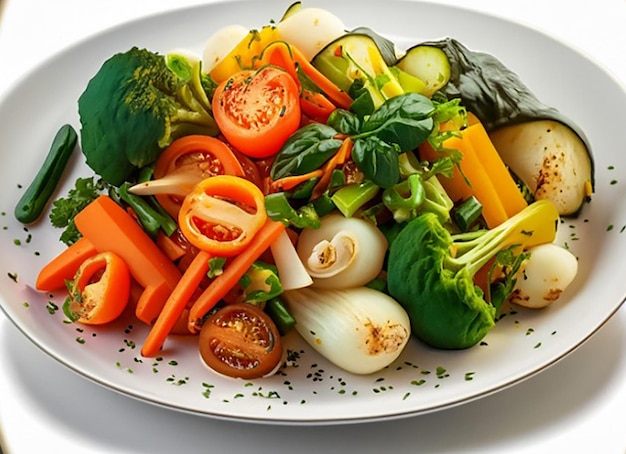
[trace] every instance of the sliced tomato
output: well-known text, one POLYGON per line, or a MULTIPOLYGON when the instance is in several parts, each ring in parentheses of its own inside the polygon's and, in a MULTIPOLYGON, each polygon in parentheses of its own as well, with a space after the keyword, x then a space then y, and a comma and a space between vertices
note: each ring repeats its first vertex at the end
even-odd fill
POLYGON ((230 144, 243 153, 253 158, 265 158, 276 154, 289 136, 299 128, 301 116, 298 85, 289 73, 277 67, 266 66, 256 71, 242 71, 237 73, 218 85, 213 98, 212 107, 214 118, 220 130, 230 144))
POLYGON ((155 180, 167 177, 176 177, 180 183, 176 192, 155 195, 158 201, 169 214, 176 217, 183 199, 186 194, 191 191, 197 183, 210 176, 227 174, 228 175, 245 176, 245 171, 237 157, 229 147, 222 141, 213 137, 201 135, 192 135, 182 137, 176 140, 162 152, 155 164, 154 173, 155 180))
POLYGON ((85 260, 78 269, 69 288, 69 297, 64 308, 65 313, 71 320, 87 324, 102 324, 111 322, 121 315, 129 301, 131 284, 131 277, 129 269, 125 261, 119 256, 111 252, 103 252, 85 260))
POLYGON ((196 247, 219 257, 228 257, 238 254, 253 240, 254 236, 263 225, 267 218, 264 201, 264 194, 255 184, 243 178, 229 175, 221 175, 208 178, 197 184, 193 190, 184 198, 178 217, 179 228, 187 240, 196 247))
POLYGON ((236 303, 223 307, 207 319, 202 328, 199 335, 199 348, 201 356, 206 364, 212 369, 219 373, 232 377, 248 379, 260 378, 271 373, 279 366, 282 356, 282 342, 280 334, 275 324, 267 314, 255 306, 245 303, 236 303))

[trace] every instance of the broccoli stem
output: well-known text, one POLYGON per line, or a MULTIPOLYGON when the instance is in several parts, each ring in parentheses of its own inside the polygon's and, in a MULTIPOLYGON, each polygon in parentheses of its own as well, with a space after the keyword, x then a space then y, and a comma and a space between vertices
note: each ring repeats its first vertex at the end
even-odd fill
POLYGON ((451 269, 457 271, 465 267, 472 276, 501 250, 513 246, 519 246, 525 249, 533 245, 552 242, 555 238, 559 216, 555 206, 550 201, 542 200, 533 203, 498 226, 489 230, 482 230, 452 235, 453 242, 451 256, 446 258, 446 265, 451 269))

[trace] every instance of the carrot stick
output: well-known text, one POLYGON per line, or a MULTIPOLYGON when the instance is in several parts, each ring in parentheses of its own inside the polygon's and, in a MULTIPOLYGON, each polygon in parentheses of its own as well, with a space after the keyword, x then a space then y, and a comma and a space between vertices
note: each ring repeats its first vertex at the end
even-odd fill
POLYGON ((164 343, 166 338, 172 331, 193 294, 200 283, 206 275, 209 268, 209 264, 210 254, 204 251, 200 251, 196 256, 184 273, 176 286, 169 296, 143 344, 141 352, 144 357, 151 357, 156 356, 164 343))
POLYGON ((301 67, 304 72, 330 99, 338 107, 348 110, 353 101, 351 97, 347 93, 342 90, 322 73, 309 62, 299 49, 294 46, 290 46, 293 57, 296 63, 301 67))
POLYGON ((287 191, 292 189, 302 183, 310 179, 320 177, 323 175, 323 171, 320 168, 311 172, 301 175, 290 176, 278 179, 272 182, 270 186, 270 190, 274 192, 277 191, 287 191))
POLYGON ((284 224, 268 219, 263 226, 257 233, 254 239, 248 247, 241 253, 233 258, 231 262, 225 267, 222 273, 215 278, 192 305, 190 309, 188 325, 189 331, 193 333, 197 332, 201 326, 203 317, 234 287, 250 267, 276 239, 281 232, 286 228, 284 224))
POLYGON ((332 158, 328 160, 324 166, 322 173, 322 176, 313 189, 312 198, 314 199, 323 194, 330 182, 332 175, 334 169, 345 162, 350 155, 353 147, 353 140, 350 138, 345 138, 338 150, 332 158))
POLYGON ((302 113, 313 121, 326 124, 329 117, 336 108, 335 106, 324 94, 306 89, 302 89, 300 98, 300 102, 302 113))
POLYGON ((88 258, 97 254, 98 252, 91 242, 85 238, 81 238, 54 258, 43 267, 39 273, 36 282, 36 288, 41 291, 51 291, 65 288, 65 281, 73 278, 80 265, 88 258))
POLYGON ((298 65, 310 79, 316 85, 325 93, 336 106, 346 109, 348 109, 352 103, 352 98, 310 63, 308 60, 297 47, 282 41, 277 41, 269 44, 264 51, 262 57, 257 63, 261 65, 269 63, 281 67, 291 74, 297 82, 298 80, 296 68, 298 65))
POLYGON ((478 158, 496 189, 500 200, 508 217, 515 215, 526 207, 527 203, 515 182, 511 176, 509 171, 497 152, 484 127, 480 122, 474 122, 462 133, 472 144, 478 158))
POLYGON ((175 261, 182 257, 185 253, 185 249, 178 244, 168 236, 161 230, 157 233, 156 243, 159 248, 171 261, 175 261))
POLYGON ((94 246, 99 252, 108 251, 116 253, 122 257, 128 265, 132 275, 144 289, 136 310, 136 315, 144 322, 151 324, 160 312, 167 298, 176 285, 181 276, 180 270, 161 252, 159 248, 124 209, 117 204, 108 196, 102 195, 92 202, 75 217, 74 221, 78 229, 94 246))

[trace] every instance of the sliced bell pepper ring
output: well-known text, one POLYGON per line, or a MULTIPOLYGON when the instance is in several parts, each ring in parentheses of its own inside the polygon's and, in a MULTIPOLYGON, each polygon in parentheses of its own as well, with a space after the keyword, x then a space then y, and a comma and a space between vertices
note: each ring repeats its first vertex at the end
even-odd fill
POLYGON ((124 260, 116 254, 111 252, 102 252, 85 260, 78 269, 73 280, 68 284, 69 296, 64 305, 64 313, 73 321, 88 324, 102 324, 111 322, 121 315, 129 301, 131 282, 131 277, 129 268, 124 260))
POLYGON ((263 225, 267 218, 264 202, 264 194, 256 185, 243 178, 227 175, 221 175, 208 178, 197 184, 191 193, 186 196, 182 204, 178 218, 180 230, 190 243, 199 249, 220 257, 230 257, 238 254, 251 242, 257 232, 263 225))

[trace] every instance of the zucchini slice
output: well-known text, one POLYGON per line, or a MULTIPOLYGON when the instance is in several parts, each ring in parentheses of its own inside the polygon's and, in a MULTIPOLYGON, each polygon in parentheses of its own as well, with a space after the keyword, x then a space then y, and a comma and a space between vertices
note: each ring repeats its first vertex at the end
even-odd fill
POLYGON ((403 71, 420 79, 425 83, 425 95, 429 97, 446 85, 450 78, 450 63, 445 53, 438 47, 426 45, 417 45, 408 49, 403 57, 398 60, 395 66, 403 71))
POLYGON ((569 118, 556 109, 542 103, 521 80, 519 76, 490 54, 470 50, 451 37, 441 40, 421 44, 440 48, 450 61, 450 81, 440 90, 449 98, 461 98, 466 109, 476 115, 484 125, 504 162, 532 190, 537 199, 548 199, 554 202, 563 216, 577 216, 585 203, 589 201, 594 190, 594 163, 591 146, 582 129, 569 118))

